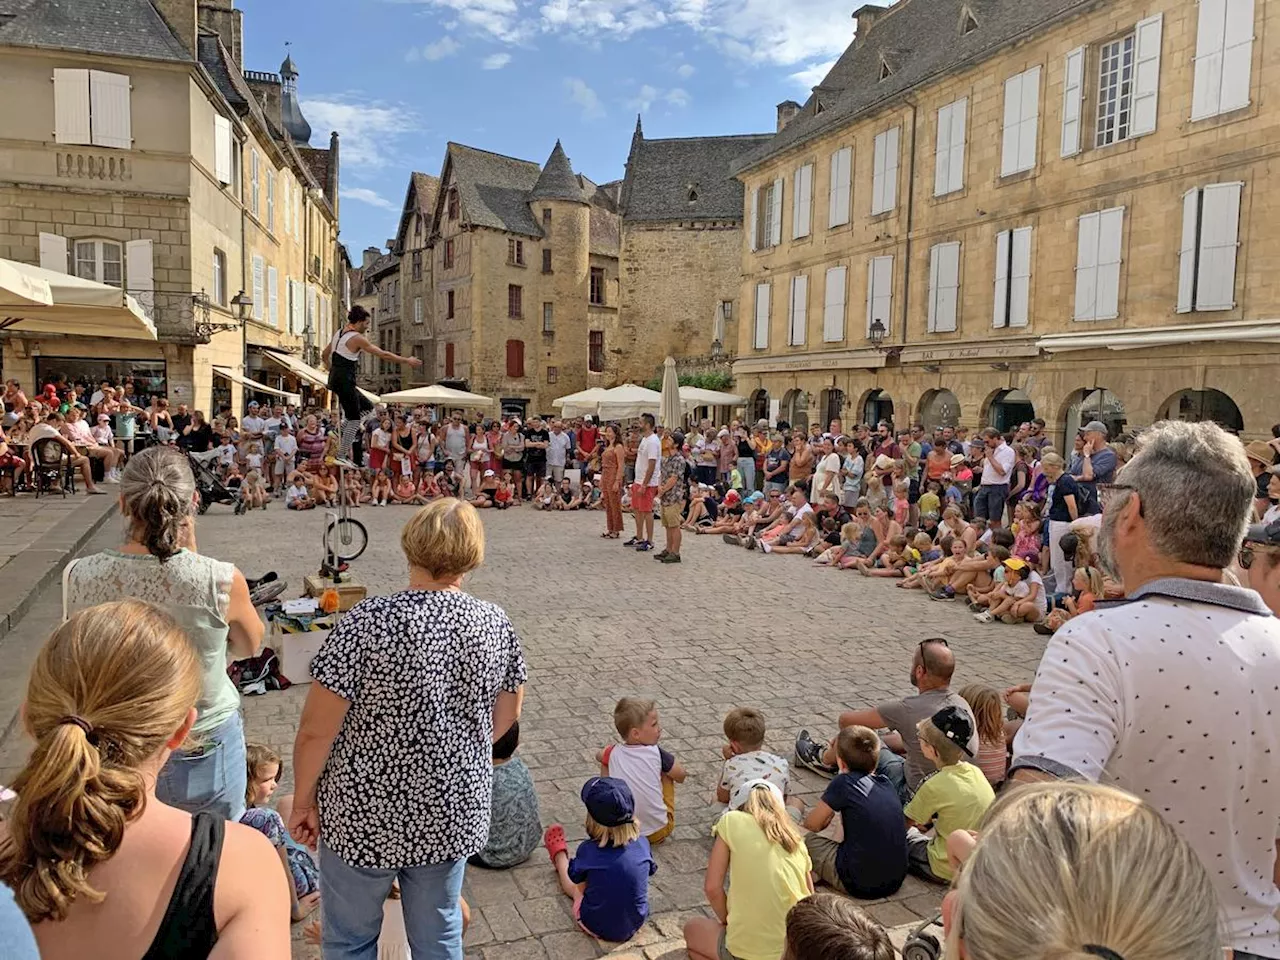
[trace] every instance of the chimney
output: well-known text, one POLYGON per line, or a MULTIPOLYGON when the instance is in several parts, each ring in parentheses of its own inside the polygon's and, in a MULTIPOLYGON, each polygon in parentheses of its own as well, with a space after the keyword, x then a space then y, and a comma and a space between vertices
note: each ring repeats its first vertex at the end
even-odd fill
POLYGON ((328 161, 329 169, 326 187, 329 201, 336 219, 339 213, 339 182, 340 168, 339 135, 337 131, 331 131, 328 161))
POLYGON ((363 251, 362 264, 362 269, 367 270, 371 265, 375 261, 381 256, 381 252, 378 247, 370 246, 363 251))
POLYGON ((198 59, 198 25, 197 0, 152 0, 154 5, 184 48, 189 52, 193 59, 198 59))
POLYGON ((779 132, 802 110, 802 105, 792 100, 787 100, 777 105, 777 111, 776 130, 779 132))
POLYGON ((198 20, 201 27, 216 32, 230 55, 237 69, 243 70, 243 12, 234 8, 234 0, 198 0, 198 20))
POLYGON ((866 4, 854 11, 852 16, 857 22, 855 41, 859 47, 864 42, 875 21, 888 11, 886 7, 876 4, 866 4))

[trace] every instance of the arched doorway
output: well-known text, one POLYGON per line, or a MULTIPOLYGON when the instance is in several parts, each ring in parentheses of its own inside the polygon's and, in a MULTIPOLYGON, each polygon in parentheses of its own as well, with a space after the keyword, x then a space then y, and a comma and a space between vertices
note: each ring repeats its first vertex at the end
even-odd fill
POLYGON ((793 430, 797 428, 808 431, 808 419, 809 395, 804 390, 792 389, 785 394, 781 404, 780 418, 788 423, 793 430))
POLYGON ((753 392, 749 400, 749 404, 750 418, 753 423, 763 419, 767 420, 769 417, 769 397, 768 392, 762 388, 753 392))
POLYGON ((862 406, 862 422, 873 428, 882 420, 892 424, 894 415, 894 404, 892 399, 884 390, 877 388, 868 392, 864 399, 862 406))
POLYGON ((943 389, 928 390, 922 397, 919 406, 919 419, 927 434, 939 427, 954 427, 959 424, 960 414, 960 407, 958 399, 951 391, 943 389))
POLYGON ((1036 415, 1034 407, 1028 395, 1018 389, 999 390, 991 399, 986 418, 989 425, 1002 432, 1014 430, 1022 423, 1031 421, 1036 415))
POLYGON ((1229 395, 1214 389, 1202 390, 1184 389, 1170 397, 1158 410, 1157 420, 1178 420, 1190 422, 1212 421, 1237 434, 1243 430, 1243 418, 1238 406, 1229 395))
POLYGON ((822 391, 820 398, 820 406, 823 412, 822 423, 824 429, 834 420, 842 420, 845 401, 845 396, 842 390, 832 387, 822 391))
POLYGON ((1063 446, 1068 449, 1081 426, 1097 419, 1107 426, 1110 438, 1114 439, 1123 431, 1127 421, 1123 402, 1107 388, 1095 388, 1077 390, 1068 397, 1063 409, 1062 420, 1064 431, 1063 446))

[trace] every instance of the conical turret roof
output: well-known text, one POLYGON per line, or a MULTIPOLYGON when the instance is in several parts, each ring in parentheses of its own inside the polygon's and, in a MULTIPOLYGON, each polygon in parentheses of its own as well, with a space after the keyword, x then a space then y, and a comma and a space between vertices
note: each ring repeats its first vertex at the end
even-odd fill
POLYGON ((531 200, 561 200, 587 203, 583 189, 558 139, 530 195, 531 200))

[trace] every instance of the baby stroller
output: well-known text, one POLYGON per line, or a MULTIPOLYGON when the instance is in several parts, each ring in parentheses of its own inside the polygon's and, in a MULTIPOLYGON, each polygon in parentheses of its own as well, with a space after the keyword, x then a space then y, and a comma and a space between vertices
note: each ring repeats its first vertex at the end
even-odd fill
POLYGON ((236 515, 245 514, 247 508, 238 490, 234 490, 225 485, 213 469, 219 454, 216 449, 204 453, 186 452, 195 479, 200 498, 198 513, 203 515, 212 503, 223 503, 234 505, 236 515))

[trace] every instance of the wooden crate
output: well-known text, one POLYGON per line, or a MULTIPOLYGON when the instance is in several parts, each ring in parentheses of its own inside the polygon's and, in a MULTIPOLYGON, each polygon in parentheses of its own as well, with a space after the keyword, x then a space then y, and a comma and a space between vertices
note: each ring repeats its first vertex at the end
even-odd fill
POLYGON ((327 589, 333 588, 337 590, 339 598, 339 612, 346 612, 367 596, 367 589, 364 585, 354 581, 348 581, 335 585, 330 578, 323 578, 319 576, 307 576, 304 580, 305 595, 319 599, 327 589))

